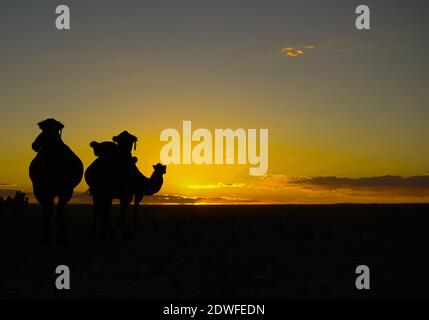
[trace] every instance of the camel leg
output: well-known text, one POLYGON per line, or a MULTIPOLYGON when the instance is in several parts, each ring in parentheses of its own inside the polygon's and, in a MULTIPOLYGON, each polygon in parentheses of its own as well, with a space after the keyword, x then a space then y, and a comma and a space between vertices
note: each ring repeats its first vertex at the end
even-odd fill
POLYGON ((66 192, 59 196, 58 202, 57 219, 58 234, 57 235, 57 242, 61 244, 65 244, 67 241, 67 236, 65 218, 65 208, 70 199, 71 199, 73 191, 71 190, 70 190, 66 192))
POLYGON ((100 207, 101 211, 101 230, 100 237, 103 241, 104 240, 108 237, 107 236, 109 221, 110 211, 111 203, 112 202, 107 199, 104 199, 102 202, 100 207))
POLYGON ((43 227, 42 242, 46 243, 50 243, 52 239, 51 237, 52 227, 53 206, 53 198, 41 203, 42 208, 43 220, 43 227))
POLYGON ((134 206, 134 225, 137 229, 138 228, 140 227, 139 212, 139 208, 140 202, 141 202, 143 198, 143 194, 137 194, 135 195, 134 206))
POLYGON ((106 213, 106 226, 109 237, 113 237, 117 235, 116 234, 111 224, 111 217, 110 219, 111 214, 111 210, 112 200, 107 204, 106 213))
POLYGON ((132 239, 133 237, 130 230, 128 223, 127 214, 128 208, 131 201, 131 199, 121 199, 120 204, 120 214, 122 222, 123 228, 123 237, 127 239, 132 239))
POLYGON ((100 214, 101 212, 101 231, 100 238, 103 240, 109 237, 112 237, 116 235, 116 234, 111 225, 111 221, 110 217, 111 211, 112 199, 107 199, 102 202, 100 207, 100 203, 97 202, 97 207, 100 214))
POLYGON ((124 228, 125 226, 124 227, 124 222, 123 220, 124 218, 122 214, 122 206, 123 200, 120 200, 120 214, 117 218, 116 223, 115 225, 117 229, 124 228))
POLYGON ((116 227, 119 228, 122 226, 122 216, 119 216, 116 221, 116 227))
POLYGON ((104 240, 105 238, 106 240, 106 236, 107 220, 106 222, 107 216, 108 207, 105 200, 101 203, 99 203, 100 207, 99 206, 101 216, 100 219, 100 239, 104 240))
POLYGON ((100 209, 95 197, 93 195, 93 211, 94 209, 93 218, 93 223, 89 233, 91 234, 89 235, 95 236, 97 233, 97 222, 99 214, 100 209))

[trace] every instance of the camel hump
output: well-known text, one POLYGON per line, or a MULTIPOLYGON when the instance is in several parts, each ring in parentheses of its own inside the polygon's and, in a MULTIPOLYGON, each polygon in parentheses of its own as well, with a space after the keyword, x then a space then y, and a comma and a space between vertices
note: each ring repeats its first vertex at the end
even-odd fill
POLYGON ((90 147, 93 148, 95 156, 100 157, 110 156, 116 153, 117 151, 117 146, 115 143, 108 141, 99 143, 95 141, 90 142, 90 147))

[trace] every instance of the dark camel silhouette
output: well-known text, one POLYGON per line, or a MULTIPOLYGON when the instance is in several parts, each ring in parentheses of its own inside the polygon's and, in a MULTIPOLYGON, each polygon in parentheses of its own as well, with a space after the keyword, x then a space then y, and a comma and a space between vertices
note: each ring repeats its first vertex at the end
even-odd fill
POLYGON ((156 193, 161 189, 163 182, 163 176, 166 172, 166 166, 159 163, 153 166, 154 171, 149 179, 139 171, 137 167, 135 171, 137 175, 136 180, 134 184, 135 188, 134 192, 135 196, 134 201, 134 223, 136 227, 140 227, 139 216, 139 205, 145 195, 152 195, 156 193))
POLYGON ((166 166, 159 163, 153 166, 154 171, 149 179, 141 173, 136 166, 137 158, 132 156, 131 152, 132 146, 136 147, 137 138, 125 131, 112 139, 117 143, 108 141, 99 143, 97 142, 91 142, 90 146, 94 149, 94 154, 98 157, 88 168, 85 173, 85 178, 87 183, 90 187, 90 192, 93 198, 94 206, 94 218, 93 222, 92 233, 97 233, 98 219, 101 218, 101 237, 105 238, 107 234, 115 235, 110 220, 110 210, 113 199, 120 199, 120 221, 124 229, 123 237, 131 238, 127 217, 128 207, 135 196, 134 211, 135 224, 138 225, 138 217, 139 205, 145 195, 153 195, 159 191, 163 183, 163 176, 166 172, 166 166))
POLYGON ((123 236, 127 238, 132 238, 127 221, 127 211, 134 194, 135 174, 135 161, 131 153, 132 147, 136 148, 137 137, 129 134, 126 130, 119 135, 112 138, 114 142, 105 142, 99 143, 94 141, 89 145, 94 149, 94 154, 98 157, 87 169, 85 173, 85 179, 90 189, 94 205, 94 219, 92 232, 97 233, 97 223, 99 216, 101 219, 101 237, 105 238, 107 234, 112 235, 114 234, 110 221, 110 210, 113 199, 120 199, 120 213, 122 224, 124 229, 123 236))
POLYGON ((64 125, 54 119, 47 119, 37 124, 42 131, 33 143, 32 148, 37 154, 31 163, 29 169, 30 178, 33 184, 33 188, 34 196, 40 204, 42 208, 44 220, 44 230, 43 237, 45 241, 51 241, 51 227, 52 223, 54 199, 58 196, 57 223, 58 231, 57 236, 58 242, 62 243, 66 242, 65 210, 65 206, 71 198, 75 187, 79 184, 82 178, 84 169, 81 161, 73 152, 62 140, 61 133, 64 125))

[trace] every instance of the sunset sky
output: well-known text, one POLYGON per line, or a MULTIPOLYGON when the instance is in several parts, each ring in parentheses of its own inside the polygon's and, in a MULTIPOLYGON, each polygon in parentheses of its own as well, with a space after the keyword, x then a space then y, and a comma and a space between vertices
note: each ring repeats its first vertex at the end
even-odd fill
MULTIPOLYGON (((19 189, 32 191, 27 168, 34 155, 31 144, 40 131, 36 123, 51 116, 64 123, 63 139, 88 166, 95 158, 89 144, 92 140, 104 141, 126 129, 139 138, 136 153, 142 173, 150 175, 164 143, 158 137, 165 128, 181 129, 183 120, 191 120, 193 128, 257 128, 269 128, 269 169, 264 177, 249 177, 249 165, 169 165, 161 193, 154 201, 174 203, 313 203, 358 202, 429 202, 429 72, 427 32, 429 28, 429 3, 423 0, 397 1, 295 0, 265 1, 189 1, 185 0, 153 1, 30 1, 4 0, 0 7, 0 122, 0 191, 19 189), (55 30, 55 7, 60 4, 69 4, 71 12, 71 31, 55 30), (355 27, 355 7, 365 3, 371 8, 371 31, 358 31, 355 27)), ((88 188, 83 180, 75 191, 84 192, 88 188)))

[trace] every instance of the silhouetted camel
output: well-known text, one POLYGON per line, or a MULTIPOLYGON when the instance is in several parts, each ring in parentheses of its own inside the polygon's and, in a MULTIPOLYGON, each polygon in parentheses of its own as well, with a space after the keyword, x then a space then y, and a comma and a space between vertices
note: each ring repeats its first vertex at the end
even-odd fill
POLYGON ((79 184, 82 178, 84 169, 81 161, 66 144, 62 141, 61 132, 64 127, 63 124, 53 119, 47 119, 37 124, 42 131, 33 143, 31 148, 38 153, 31 163, 29 169, 29 174, 33 184, 33 191, 35 197, 42 207, 44 219, 44 240, 50 241, 54 199, 58 196, 58 209, 57 213, 58 237, 58 241, 63 244, 66 240, 65 219, 65 206, 71 198, 73 193, 73 189, 79 184))
POLYGON ((101 237, 105 238, 108 231, 111 235, 114 233, 110 223, 110 210, 113 199, 120 199, 120 212, 124 230, 124 237, 132 237, 127 222, 127 209, 133 197, 135 187, 134 186, 136 174, 135 172, 135 162, 131 154, 132 147, 136 148, 137 137, 129 134, 126 130, 119 135, 112 138, 114 142, 105 142, 99 143, 94 141, 89 145, 94 149, 94 154, 98 157, 87 169, 85 173, 85 179, 90 188, 90 192, 92 196, 94 205, 94 220, 92 232, 96 233, 97 223, 99 215, 101 219, 101 237))
POLYGON ((139 205, 145 195, 152 195, 156 193, 161 189, 163 182, 163 176, 166 172, 166 166, 159 163, 153 166, 154 170, 150 178, 148 178, 141 173, 136 167, 137 178, 136 178, 134 195, 135 193, 134 206, 134 223, 136 227, 140 226, 138 212, 139 214, 139 205))

